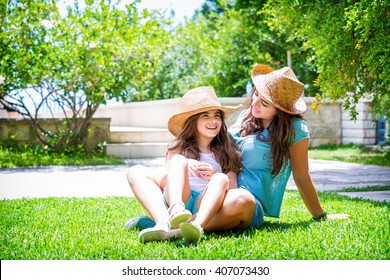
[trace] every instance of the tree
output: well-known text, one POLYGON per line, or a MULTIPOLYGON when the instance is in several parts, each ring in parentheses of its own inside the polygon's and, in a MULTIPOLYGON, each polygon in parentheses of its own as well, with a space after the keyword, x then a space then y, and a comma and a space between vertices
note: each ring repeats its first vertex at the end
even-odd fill
POLYGON ((390 57, 390 4, 389 0, 333 1, 326 1, 322 0, 310 1, 303 0, 298 1, 278 0, 268 2, 263 12, 268 15, 268 23, 272 29, 288 37, 290 41, 298 41, 310 56, 308 60, 315 68, 318 73, 316 83, 321 89, 322 93, 317 98, 329 98, 333 100, 344 99, 344 108, 350 111, 351 119, 356 119, 356 105, 359 100, 366 97, 372 99, 373 114, 377 116, 385 115, 390 116, 390 98, 389 94, 390 86, 390 68, 388 64, 390 57))
POLYGON ((203 85, 210 85, 214 87, 219 96, 235 97, 244 95, 246 83, 250 80, 250 72, 254 65, 258 63, 267 64, 277 69, 287 65, 287 50, 294 50, 294 70, 302 81, 306 84, 305 95, 314 96, 318 89, 313 87, 313 81, 316 77, 315 71, 307 65, 305 53, 295 42, 286 42, 286 36, 278 36, 277 31, 271 31, 265 20, 266 16, 260 12, 266 1, 260 1, 238 0, 234 1, 222 0, 207 0, 191 20, 186 22, 184 26, 176 29, 174 39, 174 46, 169 52, 172 59, 168 65, 170 70, 169 74, 176 73, 177 83, 174 90, 182 93, 194 86, 203 85))
POLYGON ((174 38, 174 46, 170 52, 171 59, 169 63, 169 69, 176 73, 175 77, 177 81, 176 87, 179 95, 183 93, 192 87, 203 85, 210 85, 214 87, 219 96, 241 96, 245 94, 245 85, 249 78, 250 70, 253 65, 253 61, 262 60, 272 60, 266 50, 260 52, 256 45, 246 44, 246 40, 242 40, 244 34, 249 34, 242 26, 242 21, 240 12, 236 10, 226 1, 216 1, 208 0, 190 21, 185 22, 184 26, 176 28, 174 38))
POLYGON ((66 16, 60 16, 55 0, 10 0, 4 4, 1 12, 2 31, 0 35, 0 101, 6 109, 16 111, 25 118, 30 120, 38 138, 47 146, 57 151, 69 150, 80 145, 87 134, 90 121, 100 104, 104 104, 108 99, 127 100, 133 92, 139 93, 134 99, 145 97, 144 82, 153 78, 155 69, 169 45, 171 39, 164 22, 145 11, 141 14, 137 11, 135 2, 121 10, 109 1, 86 1, 86 6, 81 8, 75 3, 75 7, 68 7, 66 16), (46 131, 40 124, 39 115, 46 108, 52 118, 59 116, 52 110, 54 102, 61 111, 60 116, 64 117, 64 128, 59 128, 55 131, 46 131), (32 106, 28 106, 29 100, 32 106))

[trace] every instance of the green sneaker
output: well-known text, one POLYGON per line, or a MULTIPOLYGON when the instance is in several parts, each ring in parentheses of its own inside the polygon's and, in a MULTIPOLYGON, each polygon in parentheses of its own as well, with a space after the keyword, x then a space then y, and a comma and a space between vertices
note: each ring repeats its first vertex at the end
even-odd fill
POLYGON ((156 224, 150 217, 146 216, 137 216, 139 217, 133 218, 131 219, 126 222, 124 226, 125 227, 130 230, 137 229, 141 229, 141 230, 154 227, 156 224))
POLYGON ((196 223, 192 222, 186 222, 181 225, 181 227, 180 232, 183 238, 188 242, 198 242, 203 235, 203 230, 201 226, 196 223))

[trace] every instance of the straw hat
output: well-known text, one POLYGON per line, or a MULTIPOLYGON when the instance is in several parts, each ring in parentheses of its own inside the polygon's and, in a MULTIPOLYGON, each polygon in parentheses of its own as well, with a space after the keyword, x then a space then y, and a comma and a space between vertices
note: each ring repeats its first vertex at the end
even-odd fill
POLYGON ((226 119, 239 108, 241 107, 241 105, 233 106, 222 106, 212 86, 204 86, 196 88, 190 90, 184 94, 180 101, 181 109, 182 113, 176 114, 171 117, 168 122, 168 129, 174 136, 178 136, 182 130, 187 119, 192 116, 199 113, 204 112, 211 110, 220 110, 224 112, 226 119))
POLYGON ((297 78, 292 70, 288 66, 278 70, 274 70, 274 69, 265 65, 259 65, 254 66, 251 76, 257 92, 269 102, 282 111, 295 115, 304 113, 306 110, 306 104, 302 97, 304 86, 297 78))

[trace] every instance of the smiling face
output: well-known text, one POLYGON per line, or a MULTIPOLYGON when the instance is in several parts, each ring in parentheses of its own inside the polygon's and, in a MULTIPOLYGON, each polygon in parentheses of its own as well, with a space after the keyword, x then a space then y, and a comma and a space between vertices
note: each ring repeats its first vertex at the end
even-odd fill
POLYGON ((222 120, 222 112, 219 110, 211 110, 199 114, 199 115, 196 121, 197 135, 197 137, 201 138, 212 139, 217 136, 221 129, 223 121, 222 120))
POLYGON ((276 115, 277 112, 275 106, 271 103, 266 100, 260 95, 259 95, 257 91, 255 90, 252 96, 251 110, 252 114, 255 118, 257 118, 261 119, 264 127, 268 127, 271 122, 276 115))

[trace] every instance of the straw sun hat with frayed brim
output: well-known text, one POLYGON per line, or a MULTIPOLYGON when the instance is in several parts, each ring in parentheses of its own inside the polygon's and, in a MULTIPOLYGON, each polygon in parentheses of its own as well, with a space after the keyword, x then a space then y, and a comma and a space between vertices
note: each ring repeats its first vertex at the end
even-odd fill
POLYGON ((301 97, 304 90, 304 85, 297 78, 291 68, 287 67, 277 70, 275 70, 268 66, 259 64, 254 67, 251 76, 257 92, 269 102, 279 109, 290 114, 294 114, 295 115, 304 113, 307 107, 305 102, 301 97))
POLYGON ((187 119, 192 116, 199 113, 204 112, 211 110, 219 110, 223 111, 226 119, 239 108, 241 107, 241 105, 233 106, 222 106, 212 86, 204 86, 196 88, 190 90, 184 94, 180 101, 181 109, 181 113, 173 115, 168 122, 168 129, 174 136, 178 136, 182 130, 187 119))

